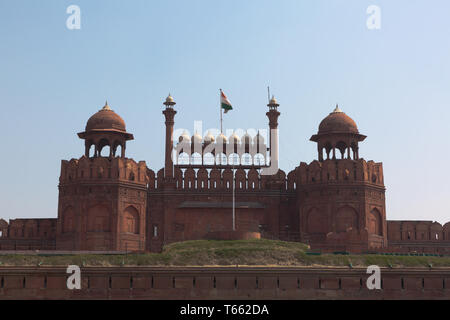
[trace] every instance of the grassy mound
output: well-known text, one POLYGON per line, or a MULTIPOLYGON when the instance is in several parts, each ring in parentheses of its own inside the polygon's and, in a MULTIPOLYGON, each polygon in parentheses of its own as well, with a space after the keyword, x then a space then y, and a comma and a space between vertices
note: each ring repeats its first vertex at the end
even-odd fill
POLYGON ((427 267, 431 265, 435 267, 450 267, 450 257, 408 256, 362 255, 336 255, 332 254, 312 255, 307 255, 308 247, 301 243, 278 241, 261 239, 262 240, 216 241, 205 240, 174 243, 166 246, 162 253, 133 254, 123 255, 22 255, 0 255, 0 267, 5 266, 66 266, 70 264, 89 266, 118 266, 122 265, 137 266, 233 266, 237 265, 244 266, 347 266, 360 266, 377 265, 381 267, 427 267))

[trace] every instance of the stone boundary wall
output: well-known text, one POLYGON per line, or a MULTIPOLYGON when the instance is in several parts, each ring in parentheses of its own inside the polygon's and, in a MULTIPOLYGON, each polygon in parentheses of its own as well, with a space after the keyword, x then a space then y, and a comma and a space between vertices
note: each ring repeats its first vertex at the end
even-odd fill
POLYGON ((68 275, 64 267, 0 267, 0 299, 165 299, 169 300, 184 299, 202 300, 211 299, 258 299, 263 300, 286 299, 450 299, 450 268, 416 269, 407 268, 381 269, 382 290, 368 290, 366 286, 368 275, 365 268, 318 268, 216 267, 172 267, 168 268, 152 267, 91 267, 81 268, 82 290, 68 290, 66 284, 68 275))

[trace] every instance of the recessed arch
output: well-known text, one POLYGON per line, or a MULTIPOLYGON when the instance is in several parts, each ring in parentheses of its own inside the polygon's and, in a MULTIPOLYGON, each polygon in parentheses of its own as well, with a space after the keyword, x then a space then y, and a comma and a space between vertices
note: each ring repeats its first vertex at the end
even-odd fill
POLYGON ((340 233, 345 232, 346 232, 351 229, 354 230, 358 230, 358 215, 355 209, 349 206, 345 206, 340 208, 337 212, 336 217, 336 232, 340 233))
POLYGON ((74 232, 75 230, 75 212, 73 207, 69 206, 63 211, 62 220, 62 231, 63 233, 67 233, 74 232))
POLYGON ((368 230, 370 234, 380 235, 381 237, 382 233, 382 216, 380 212, 377 208, 375 208, 370 211, 368 218, 368 230))
POLYGON ((110 210, 104 205, 96 205, 88 209, 88 232, 110 232, 111 230, 110 214, 110 210))
POLYGON ((307 232, 311 234, 324 234, 328 232, 328 222, 327 215, 322 211, 315 207, 311 209, 310 209, 307 216, 307 232))
POLYGON ((139 216, 139 211, 133 206, 129 206, 124 210, 123 214, 122 223, 122 232, 125 233, 139 234, 140 221, 139 216))

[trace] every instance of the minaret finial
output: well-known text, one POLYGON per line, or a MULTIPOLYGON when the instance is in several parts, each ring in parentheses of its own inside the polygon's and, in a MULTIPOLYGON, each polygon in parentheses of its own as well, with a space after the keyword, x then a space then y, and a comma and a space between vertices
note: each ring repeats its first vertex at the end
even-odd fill
POLYGON ((269 101, 269 102, 268 106, 272 109, 275 109, 279 107, 279 104, 276 99, 274 95, 272 95, 272 97, 269 101))
POLYGON ((172 108, 176 104, 173 98, 170 93, 169 94, 164 103, 165 106, 166 104, 166 107, 172 108))

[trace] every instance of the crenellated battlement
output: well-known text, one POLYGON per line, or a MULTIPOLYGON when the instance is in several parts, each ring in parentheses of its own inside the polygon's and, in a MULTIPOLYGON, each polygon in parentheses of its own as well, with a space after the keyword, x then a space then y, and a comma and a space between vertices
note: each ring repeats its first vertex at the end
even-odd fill
POLYGON ((302 162, 295 172, 297 182, 302 185, 318 184, 323 183, 336 183, 361 182, 373 184, 384 188, 383 168, 382 163, 376 163, 373 161, 366 161, 363 159, 354 160, 348 159, 333 160, 329 159, 324 161, 314 161, 308 165, 307 163, 302 162))
POLYGON ((88 158, 84 156, 79 159, 73 159, 69 161, 65 160, 61 161, 61 167, 60 184, 68 184, 81 181, 104 181, 108 180, 115 181, 131 182, 145 185, 147 182, 147 167, 145 161, 136 162, 132 159, 124 158, 110 158, 100 157, 88 158))
MULTIPOLYGON (((174 170, 174 185, 177 190, 200 190, 204 191, 209 190, 232 190, 233 186, 233 171, 231 168, 221 169, 217 168, 209 169, 204 167, 198 168, 193 168, 181 169, 177 167, 174 170)), ((265 176, 260 174, 259 170, 254 168, 250 169, 239 168, 235 170, 234 174, 235 178, 235 187, 236 191, 241 191, 275 190, 273 189, 291 191, 295 190, 294 184, 288 184, 288 180, 284 171, 280 170, 277 175, 265 176)), ((159 170, 156 175, 154 171, 147 169, 148 187, 150 190, 162 187, 164 183, 164 169, 159 170)))

